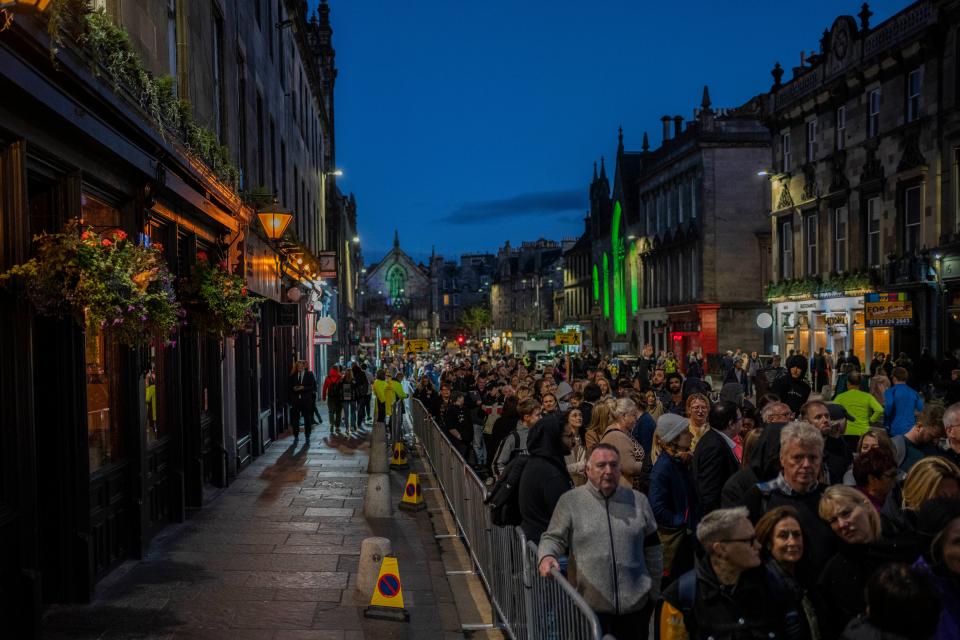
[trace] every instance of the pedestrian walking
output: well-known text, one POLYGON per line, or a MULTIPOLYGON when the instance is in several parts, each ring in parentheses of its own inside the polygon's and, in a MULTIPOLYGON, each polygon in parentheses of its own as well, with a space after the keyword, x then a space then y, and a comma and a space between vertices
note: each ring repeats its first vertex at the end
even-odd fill
POLYGON ((884 425, 889 431, 891 436, 903 435, 913 427, 917 417, 924 407, 924 402, 918 393, 907 384, 909 374, 905 368, 898 366, 892 370, 892 386, 884 392, 884 425))
POLYGON ((330 425, 331 435, 340 433, 343 407, 343 396, 342 379, 338 365, 332 365, 322 387, 322 399, 327 402, 328 412, 328 417, 330 421, 330 425))
POLYGON ((299 424, 302 416, 304 422, 304 428, 305 442, 309 444, 313 423, 313 416, 316 400, 317 383, 314 374, 307 369, 307 361, 298 359, 295 363, 289 379, 291 403, 291 425, 294 436, 294 446, 299 440, 299 424))

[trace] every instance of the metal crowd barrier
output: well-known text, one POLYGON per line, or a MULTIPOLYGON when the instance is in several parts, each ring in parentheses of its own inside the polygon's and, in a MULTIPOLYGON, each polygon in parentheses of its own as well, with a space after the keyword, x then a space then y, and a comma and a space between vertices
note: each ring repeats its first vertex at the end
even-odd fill
POLYGON ((596 615, 575 589, 558 570, 553 570, 551 579, 539 577, 536 544, 527 541, 520 528, 499 527, 492 524, 490 510, 483 502, 488 492, 482 481, 448 440, 421 403, 411 398, 410 414, 414 432, 430 463, 445 500, 454 517, 480 577, 488 592, 500 626, 515 640, 601 640, 600 626, 596 615))

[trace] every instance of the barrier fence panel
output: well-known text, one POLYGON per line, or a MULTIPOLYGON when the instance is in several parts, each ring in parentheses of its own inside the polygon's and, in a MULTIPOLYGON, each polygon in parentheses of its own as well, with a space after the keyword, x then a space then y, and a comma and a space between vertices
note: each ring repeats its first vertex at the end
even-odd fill
POLYGON ((488 493, 485 485, 450 442, 421 403, 411 398, 409 411, 415 436, 422 447, 432 467, 438 485, 463 537, 480 577, 488 592, 498 619, 511 638, 518 640, 601 640, 598 618, 561 573, 555 571, 550 579, 541 578, 537 570, 536 545, 527 542, 520 528, 499 527, 492 524, 490 509, 483 503, 488 493))

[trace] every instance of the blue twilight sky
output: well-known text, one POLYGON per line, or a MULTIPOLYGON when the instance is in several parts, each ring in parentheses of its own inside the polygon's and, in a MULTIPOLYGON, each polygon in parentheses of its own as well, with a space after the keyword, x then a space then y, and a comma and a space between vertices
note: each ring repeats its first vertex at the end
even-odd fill
MULTIPOLYGON (((707 83, 715 107, 733 107, 770 88, 772 65, 780 60, 788 80, 803 51, 810 52, 839 13, 858 14, 861 0, 810 0, 804 3, 691 0, 675 3, 650 0, 329 0, 339 72, 335 93, 337 164, 345 173, 339 188, 357 195, 359 228, 366 262, 378 261, 392 244, 394 227, 399 228, 401 246, 417 260, 425 259, 432 249, 451 258, 470 251, 493 251, 504 242, 578 236, 582 231, 593 161, 615 156, 618 126, 623 125, 626 150, 639 150, 645 129, 654 148, 661 142, 659 118, 665 114, 691 116, 707 83)), ((907 0, 871 1, 874 26, 908 5, 907 0)), ((612 182, 613 161, 607 167, 612 182)))

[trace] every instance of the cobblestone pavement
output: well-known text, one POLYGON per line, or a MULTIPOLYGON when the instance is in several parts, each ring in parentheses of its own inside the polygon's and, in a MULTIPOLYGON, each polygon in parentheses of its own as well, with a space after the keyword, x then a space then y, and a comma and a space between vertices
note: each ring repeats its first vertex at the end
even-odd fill
MULTIPOLYGON (((100 583, 91 605, 51 607, 44 619, 44 639, 112 639, 347 640, 363 638, 461 638, 459 619, 427 512, 414 514, 398 511, 391 520, 367 520, 361 515, 367 463, 366 433, 360 438, 330 437, 326 424, 307 449, 302 442, 294 449, 290 436, 279 441, 242 473, 221 495, 182 524, 170 526, 157 537, 143 560, 127 562, 100 583), (355 586, 361 539, 373 535, 388 536, 398 557, 406 607, 412 616, 409 623, 368 620, 361 614, 370 594, 358 595, 355 586)), ((392 490, 398 503, 407 472, 392 472, 392 490)))

